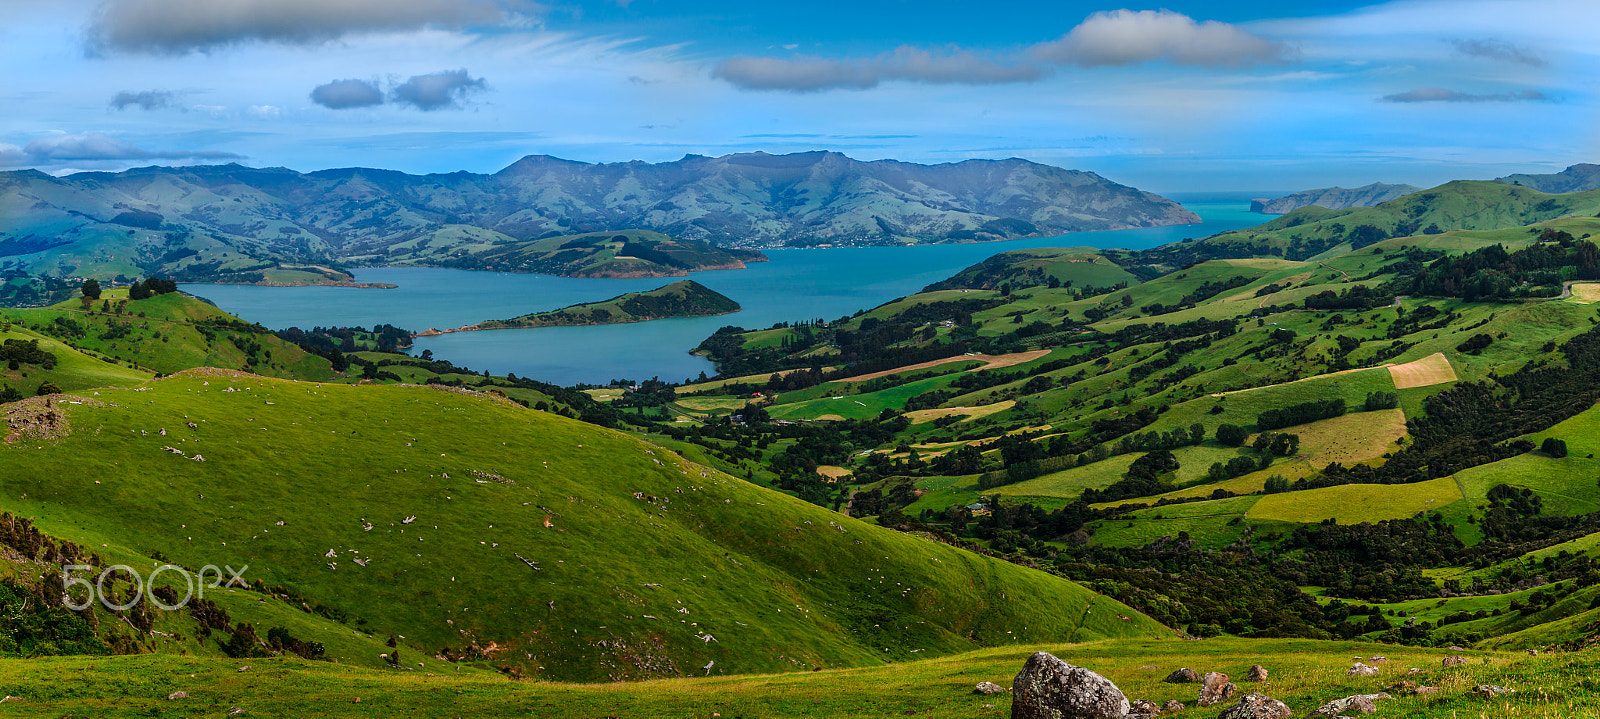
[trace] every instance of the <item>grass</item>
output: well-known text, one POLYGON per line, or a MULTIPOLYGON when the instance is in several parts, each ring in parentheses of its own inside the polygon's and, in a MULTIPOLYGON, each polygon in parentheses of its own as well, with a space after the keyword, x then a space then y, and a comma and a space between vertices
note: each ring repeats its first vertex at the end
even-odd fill
MULTIPOLYGON (((885 409, 902 409, 909 398, 949 383, 951 376, 941 376, 916 381, 876 392, 856 395, 836 395, 777 405, 768 410, 771 417, 778 419, 816 419, 828 416, 850 419, 868 419, 877 417, 885 409)), ((840 388, 821 385, 823 392, 840 390, 840 388)))
POLYGON ((1243 532, 1243 520, 1260 498, 1255 495, 1157 507, 1134 511, 1125 518, 1105 520, 1091 524, 1094 543, 1113 547, 1140 546, 1165 536, 1176 536, 1183 531, 1210 547, 1227 543, 1243 532))
POLYGON ((1533 452, 1497 462, 1464 470, 1454 475, 1464 495, 1472 505, 1486 504, 1488 491, 1497 485, 1504 484, 1521 489, 1530 489, 1544 498, 1544 514, 1571 515, 1600 511, 1600 492, 1595 491, 1600 478, 1600 460, 1571 456, 1561 459, 1554 459, 1533 452))
POLYGON ((1384 716, 1399 719, 1489 715, 1505 717, 1600 717, 1599 657, 1592 652, 1531 657, 1521 653, 1424 649, 1363 643, 1218 638, 1180 644, 1134 640, 1077 644, 1022 643, 908 663, 815 673, 664 680, 603 686, 513 681, 485 675, 455 676, 417 671, 400 673, 290 660, 253 660, 250 671, 238 672, 240 662, 156 655, 0 661, 0 680, 23 701, 0 708, 0 712, 101 717, 214 716, 236 705, 255 717, 304 717, 309 706, 323 717, 411 716, 635 716, 694 717, 715 714, 750 718, 896 716, 1005 716, 1010 710, 1010 695, 974 695, 972 685, 988 680, 1007 687, 1032 652, 1043 650, 1108 677, 1130 698, 1182 701, 1189 708, 1165 716, 1187 719, 1216 716, 1220 707, 1196 707, 1197 686, 1161 683, 1166 674, 1179 666, 1231 674, 1243 692, 1261 691, 1288 704, 1300 717, 1331 699, 1381 690, 1413 666, 1424 670, 1416 679, 1440 690, 1436 696, 1396 696, 1379 704, 1384 716), (1345 677, 1353 656, 1388 655, 1376 677, 1345 677), (1518 689, 1516 694, 1489 702, 1469 696, 1472 686, 1493 683, 1518 689), (1241 681, 1252 664, 1266 665, 1272 677, 1261 685, 1241 681), (1440 661, 1451 654, 1466 654, 1468 664, 1444 670, 1440 661), (182 689, 190 698, 168 701, 165 696, 182 689))
POLYGON ((520 666, 532 677, 586 680, 676 675, 713 661, 717 672, 770 672, 900 661, 1022 639, 1046 641, 1160 633, 1160 627, 1124 608, 1131 622, 1084 617, 1083 607, 1102 600, 1070 581, 865 524, 684 461, 638 439, 482 395, 420 387, 321 385, 203 371, 158 380, 143 392, 100 390, 105 406, 69 405, 70 437, 0 447, 9 482, 0 509, 34 517, 43 531, 84 544, 110 537, 136 552, 160 551, 182 565, 249 564, 251 576, 344 611, 368 630, 399 634, 424 658, 444 647, 496 644, 492 662, 520 666), (1001 594, 1038 600, 996 604, 1001 594), (471 427, 471 431, 441 433, 439 427, 471 427))
POLYGON ((1424 482, 1400 485, 1345 485, 1294 492, 1281 493, 1264 496, 1250 509, 1250 519, 1302 523, 1315 523, 1332 517, 1342 524, 1353 524, 1409 517, 1417 513, 1435 510, 1462 499, 1461 490, 1452 478, 1442 478, 1424 482))
POLYGON ((37 341, 43 350, 56 356, 57 364, 48 371, 37 365, 23 365, 13 371, 0 364, 0 380, 27 396, 32 396, 43 383, 50 382, 67 391, 107 386, 132 386, 152 378, 151 373, 89 356, 46 335, 14 325, 10 330, 0 330, 0 342, 7 340, 37 341))

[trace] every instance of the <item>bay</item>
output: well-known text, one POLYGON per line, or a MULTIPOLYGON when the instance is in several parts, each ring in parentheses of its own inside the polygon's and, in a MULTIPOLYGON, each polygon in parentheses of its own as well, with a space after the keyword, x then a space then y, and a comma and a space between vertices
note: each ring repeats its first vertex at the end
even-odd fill
MULTIPOLYGON (((1248 212, 1247 199, 1185 204, 1203 218, 1199 224, 1143 229, 1076 233, 1053 237, 977 244, 766 250, 771 262, 749 264, 748 269, 696 272, 690 278, 741 303, 741 312, 723 316, 667 319, 633 324, 463 332, 416 339, 413 355, 426 350, 457 365, 501 375, 508 373, 563 385, 656 377, 676 381, 716 372, 710 361, 687 353, 724 324, 761 329, 777 322, 840 318, 917 291, 987 257, 1010 250, 1044 247, 1146 248, 1256 225, 1269 218, 1248 212)), ((368 268, 355 271, 357 281, 392 283, 397 289, 182 284, 183 291, 209 299, 228 312, 273 329, 391 324, 411 330, 444 329, 614 297, 623 293, 653 289, 678 279, 588 279, 433 268, 368 268)))

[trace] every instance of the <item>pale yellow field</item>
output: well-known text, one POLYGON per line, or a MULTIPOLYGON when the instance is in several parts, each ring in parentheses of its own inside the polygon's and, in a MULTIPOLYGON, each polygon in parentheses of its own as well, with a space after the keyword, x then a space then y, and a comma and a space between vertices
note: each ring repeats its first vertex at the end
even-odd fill
POLYGON ((827 465, 819 465, 816 470, 817 474, 827 478, 831 481, 834 481, 851 476, 851 471, 843 467, 827 465))
POLYGON ((968 421, 1000 412, 1010 408, 1015 405, 1015 400, 1008 400, 994 404, 974 407, 940 408, 913 411, 904 413, 912 425, 930 422, 941 417, 956 415, 965 415, 964 421, 968 421))
POLYGON ((1600 283, 1583 283, 1571 285, 1571 292, 1572 296, 1570 301, 1581 304, 1588 304, 1596 302, 1600 302, 1600 283))
POLYGON ((1456 373, 1443 353, 1436 353, 1427 357, 1405 364, 1387 366, 1397 389, 1406 389, 1416 387, 1423 387, 1457 380, 1456 373))
POLYGON ((676 404, 688 410, 702 412, 717 410, 734 410, 743 408, 748 401, 744 398, 714 397, 690 397, 677 400, 676 404))
POLYGON ((1347 524, 1406 518, 1418 513, 1440 509, 1464 497, 1454 478, 1447 477, 1419 483, 1395 485, 1346 485, 1264 496, 1249 510, 1248 517, 1257 520, 1272 520, 1302 523, 1313 523, 1335 517, 1340 523, 1347 524))
POLYGON ((958 356, 909 365, 889 370, 861 375, 832 381, 847 382, 858 382, 910 371, 923 369, 954 362, 979 361, 988 363, 973 370, 1004 368, 1034 360, 1049 354, 1050 350, 1046 349, 996 356, 979 354, 958 356))

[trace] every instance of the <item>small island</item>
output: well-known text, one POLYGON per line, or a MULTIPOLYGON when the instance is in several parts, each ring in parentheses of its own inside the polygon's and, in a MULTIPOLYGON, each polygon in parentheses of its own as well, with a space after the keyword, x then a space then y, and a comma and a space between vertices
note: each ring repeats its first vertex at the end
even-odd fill
POLYGON ((705 242, 674 237, 646 230, 623 230, 557 236, 528 241, 502 241, 477 251, 465 250, 453 252, 442 258, 431 254, 419 256, 391 255, 387 262, 392 265, 416 264, 473 270, 534 273, 587 278, 632 278, 685 276, 692 271, 743 269, 746 262, 764 262, 769 259, 758 251, 719 247, 705 242))
POLYGON ((490 320, 454 329, 443 330, 431 329, 421 332, 416 336, 432 336, 454 332, 483 330, 632 323, 666 318, 711 316, 736 312, 742 308, 737 302, 692 280, 682 280, 651 291, 627 293, 604 301, 578 304, 547 312, 534 313, 504 320, 490 320))

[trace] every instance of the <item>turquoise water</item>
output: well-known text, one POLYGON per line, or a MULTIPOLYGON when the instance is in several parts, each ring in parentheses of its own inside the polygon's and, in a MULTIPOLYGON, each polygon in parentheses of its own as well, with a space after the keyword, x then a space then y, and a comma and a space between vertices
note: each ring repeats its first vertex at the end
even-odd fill
MULTIPOLYGON (((692 273, 692 279, 741 303, 743 311, 718 317, 668 319, 635 324, 465 332, 417 339, 413 354, 430 348, 434 355, 478 371, 523 376, 564 385, 657 377, 674 381, 716 372, 710 362, 687 352, 724 324, 760 329, 781 321, 838 318, 914 292, 994 254, 1014 249, 1073 246, 1141 249, 1260 224, 1265 218, 1247 212, 1247 203, 1186 204, 1204 220, 1200 224, 1146 229, 1080 233, 1048 238, 962 245, 767 250, 771 262, 750 264, 747 269, 692 273)), ((416 331, 448 328, 604 299, 628 292, 656 288, 675 279, 578 279, 529 274, 495 273, 432 268, 373 268, 355 271, 358 281, 399 284, 391 290, 349 288, 184 284, 182 290, 211 300, 225 310, 271 328, 389 324, 416 331)))

